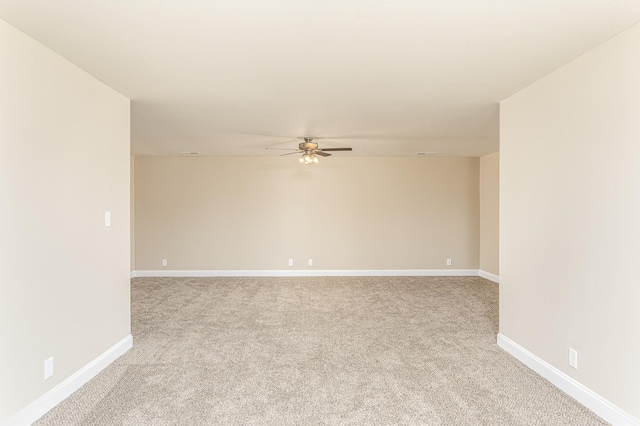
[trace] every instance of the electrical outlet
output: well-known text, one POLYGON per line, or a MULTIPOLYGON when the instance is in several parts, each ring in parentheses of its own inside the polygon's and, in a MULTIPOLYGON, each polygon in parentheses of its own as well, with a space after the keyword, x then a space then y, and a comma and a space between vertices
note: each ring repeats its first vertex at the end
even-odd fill
POLYGON ((161 266, 166 267, 167 265, 167 259, 162 259, 161 264, 161 266))
POLYGON ((313 259, 308 259, 308 266, 313 266, 313 259))
POLYGON ((294 261, 293 259, 289 259, 288 262, 288 266, 294 266, 294 261))
POLYGON ((105 227, 110 227, 111 225, 111 212, 106 210, 104 218, 105 220, 105 227))
POLYGON ((452 265, 452 261, 451 259, 447 259, 446 264, 448 265, 446 266, 450 266, 452 265))
POLYGON ((572 348, 569 348, 569 360, 568 362, 570 367, 577 369, 578 367, 578 361, 577 359, 578 355, 576 350, 572 348))
POLYGON ((53 374, 53 357, 49 357, 51 358, 47 358, 44 362, 44 378, 45 380, 52 376, 53 374))

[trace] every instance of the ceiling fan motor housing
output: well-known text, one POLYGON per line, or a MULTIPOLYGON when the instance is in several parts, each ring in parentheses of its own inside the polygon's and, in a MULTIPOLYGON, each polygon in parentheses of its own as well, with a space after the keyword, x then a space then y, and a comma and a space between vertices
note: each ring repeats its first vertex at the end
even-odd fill
POLYGON ((310 151, 314 150, 318 148, 318 144, 313 142, 302 142, 300 143, 299 144, 299 150, 306 151, 310 151))

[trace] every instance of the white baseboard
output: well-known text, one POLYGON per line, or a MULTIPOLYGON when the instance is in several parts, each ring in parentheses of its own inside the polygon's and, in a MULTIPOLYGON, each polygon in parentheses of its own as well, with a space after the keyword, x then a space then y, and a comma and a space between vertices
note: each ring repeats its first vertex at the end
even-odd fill
POLYGON ((419 269, 397 270, 393 269, 385 270, 328 270, 312 269, 308 270, 296 269, 288 270, 138 270, 132 272, 132 276, 139 277, 311 277, 334 276, 478 276, 478 270, 470 269, 444 269, 440 270, 430 269, 419 269))
POLYGON ((131 271, 130 274, 130 278, 134 278, 138 275, 136 275, 136 271, 131 271))
POLYGON ((601 396, 592 391, 580 383, 538 357, 502 334, 498 334, 497 339, 497 344, 500 347, 553 384, 564 392, 608 422, 615 426, 640 426, 640 421, 616 406, 601 396))
POLYGON ((499 276, 482 270, 479 270, 479 276, 483 278, 487 279, 496 283, 499 283, 499 276))
POLYGON ((110 364, 132 347, 133 343, 133 337, 129 335, 85 366, 41 397, 23 409, 7 421, 6 426, 29 426, 89 381, 110 364))

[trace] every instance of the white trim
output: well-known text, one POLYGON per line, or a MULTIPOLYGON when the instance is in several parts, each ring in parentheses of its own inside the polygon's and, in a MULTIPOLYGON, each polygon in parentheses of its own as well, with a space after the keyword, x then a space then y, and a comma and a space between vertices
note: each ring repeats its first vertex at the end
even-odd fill
POLYGON ((499 283, 499 276, 482 270, 479 270, 479 276, 483 278, 487 279, 496 283, 499 283))
POLYGON ((14 426, 30 425, 40 418, 50 410, 88 382, 106 367, 131 348, 133 344, 133 337, 129 335, 68 378, 32 403, 7 420, 6 426, 14 426))
POLYGON ((538 357, 502 334, 498 334, 497 339, 497 344, 500 347, 570 396, 608 422, 615 426, 640 426, 640 421, 602 397, 567 375, 538 357))
POLYGON ((288 270, 142 270, 132 272, 137 277, 305 277, 314 276, 318 277, 327 276, 478 276, 478 270, 470 269, 445 269, 441 270, 429 269, 424 270, 420 269, 396 270, 397 269, 379 270, 324 270, 312 269, 308 270, 294 269, 288 270))
POLYGON ((131 271, 130 274, 130 278, 134 278, 137 277, 137 271, 131 271))

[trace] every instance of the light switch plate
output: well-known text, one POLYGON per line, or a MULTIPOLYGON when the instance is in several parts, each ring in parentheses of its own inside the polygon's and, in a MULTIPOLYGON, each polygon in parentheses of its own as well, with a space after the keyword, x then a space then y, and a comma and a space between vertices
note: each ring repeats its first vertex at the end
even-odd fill
POLYGON ((44 362, 44 378, 45 380, 52 376, 53 374, 53 357, 48 357, 44 362))

